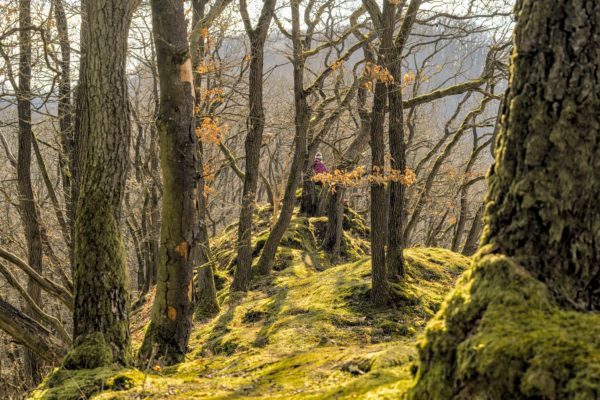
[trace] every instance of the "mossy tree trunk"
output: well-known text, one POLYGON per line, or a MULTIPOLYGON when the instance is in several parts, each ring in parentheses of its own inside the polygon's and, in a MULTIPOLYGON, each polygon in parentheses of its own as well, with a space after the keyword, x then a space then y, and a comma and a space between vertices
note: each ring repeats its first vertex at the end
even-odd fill
POLYGON ((541 2, 522 0, 517 2, 518 23, 515 32, 513 67, 507 104, 504 108, 496 149, 496 162, 490 174, 483 245, 491 245, 495 252, 513 257, 547 285, 562 304, 581 309, 600 309, 600 165, 600 83, 598 49, 598 38, 600 34, 600 3, 571 0, 553 0, 541 2))
POLYGON ((140 351, 140 359, 145 362, 156 360, 166 364, 180 362, 186 353, 192 322, 193 309, 192 304, 194 261, 198 259, 197 252, 201 250, 198 225, 199 212, 198 193, 198 174, 200 174, 197 156, 197 140, 195 132, 193 75, 191 55, 187 39, 183 0, 170 1, 152 0, 153 31, 156 45, 158 71, 160 80, 160 109, 157 125, 160 141, 160 155, 164 187, 163 194, 162 223, 156 293, 151 322, 140 351))
POLYGON ((489 190, 486 200, 485 227, 481 245, 472 267, 463 277, 434 321, 430 324, 420 345, 420 366, 410 398, 415 400, 436 398, 451 399, 477 398, 500 399, 521 399, 596 398, 598 391, 598 365, 597 338, 587 329, 598 322, 596 313, 587 311, 600 309, 600 113, 600 82, 598 48, 600 33, 600 3, 575 0, 517 0, 515 12, 517 16, 510 78, 496 143, 496 159, 488 178, 489 190))
MULTIPOLYGON (((42 236, 39 218, 39 211, 34 196, 31 177, 31 151, 33 137, 31 115, 31 74, 32 70, 31 59, 31 6, 30 0, 19 0, 19 49, 20 53, 19 58, 17 101, 19 134, 18 139, 17 177, 19 199, 19 212, 23 223, 27 245, 28 257, 28 263, 37 273, 41 274, 43 253, 42 246, 42 236)), ((25 350, 25 369, 31 384, 36 385, 41 379, 40 363, 36 355, 29 350, 25 350)), ((41 304, 41 289, 34 280, 28 279, 28 293, 37 304, 41 304)), ((27 312, 32 315, 34 311, 28 308, 27 312)))
POLYGON ((247 7, 246 0, 240 0, 240 10, 245 29, 250 40, 251 54, 249 73, 249 113, 247 121, 247 134, 245 142, 245 171, 240 216, 238 225, 237 258, 237 265, 231 289, 235 291, 246 291, 250 282, 252 271, 252 222, 259 174, 260 150, 265 123, 265 115, 263 105, 263 80, 264 46, 268 31, 275 9, 276 0, 264 0, 261 13, 256 28, 252 27, 251 20, 247 7))
POLYGON ((261 274, 269 274, 272 269, 277 249, 290 223, 296 203, 296 189, 300 186, 304 169, 304 163, 307 158, 307 137, 309 126, 309 118, 310 112, 304 87, 304 64, 303 47, 300 28, 300 0, 291 0, 292 23, 293 63, 295 110, 295 148, 292 163, 287 181, 281 210, 278 218, 270 233, 264 246, 258 264, 258 269, 261 274))
POLYGON ((130 347, 126 261, 121 236, 119 219, 127 172, 130 132, 126 75, 127 43, 128 32, 132 14, 137 2, 132 0, 97 0, 84 2, 82 11, 88 24, 83 25, 84 54, 79 101, 80 138, 84 141, 78 144, 80 168, 74 241, 74 289, 75 293, 74 316, 74 347, 65 359, 65 368, 92 368, 114 364, 128 364, 130 347))

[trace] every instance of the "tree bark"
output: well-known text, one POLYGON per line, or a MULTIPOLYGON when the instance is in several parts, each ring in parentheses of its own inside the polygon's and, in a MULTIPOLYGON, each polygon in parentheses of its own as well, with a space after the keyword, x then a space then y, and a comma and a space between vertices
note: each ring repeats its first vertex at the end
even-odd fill
POLYGON ((240 0, 240 7, 245 28, 250 40, 251 50, 251 56, 249 76, 249 115, 247 121, 247 136, 245 142, 246 161, 242 200, 238 229, 238 242, 237 265, 231 290, 236 291, 247 291, 252 272, 252 219, 255 206, 255 199, 259 174, 260 150, 265 123, 265 117, 263 105, 263 79, 264 45, 268 31, 274 12, 276 0, 265 0, 256 29, 252 28, 245 0, 240 0))
POLYGON ((193 74, 185 21, 183 0, 165 2, 160 0, 152 0, 153 28, 157 54, 157 62, 160 81, 160 110, 157 124, 161 147, 160 153, 164 187, 163 196, 162 223, 156 294, 151 322, 140 351, 140 359, 145 362, 155 359, 170 365, 181 361, 185 355, 192 326, 193 274, 194 262, 197 258, 195 252, 200 250, 198 222, 199 215, 198 192, 198 177, 197 140, 195 132, 193 74))
POLYGON ((600 77, 598 73, 597 38, 600 33, 600 4, 595 2, 582 6, 578 0, 550 0, 542 3, 522 0, 517 3, 519 20, 515 30, 515 46, 511 79, 497 143, 496 160, 489 177, 490 188, 485 215, 486 227, 482 245, 490 245, 495 252, 511 256, 550 288, 557 300, 564 305, 581 309, 600 309, 600 191, 600 101, 597 94, 600 90, 600 77))
MULTIPOLYGON (((300 204, 300 213, 309 217, 316 216, 317 212, 317 200, 315 182, 312 181, 310 172, 307 172, 305 177, 302 182, 302 190, 300 204)), ((313 170, 309 162, 305 162, 308 166, 307 168, 303 168, 304 171, 308 171, 313 170)))
POLYGON ((588 372, 597 367, 598 335, 592 331, 598 327, 600 255, 600 119, 598 38, 600 34, 600 3, 575 0, 517 0, 515 8, 517 19, 513 40, 509 85, 496 143, 496 159, 488 177, 489 191, 486 198, 485 225, 482 243, 471 267, 428 328, 419 350, 420 365, 408 397, 412 400, 482 398, 513 399, 594 398, 598 380, 589 378, 588 372))
POLYGON ((137 2, 132 0, 97 0, 85 2, 83 12, 85 21, 83 35, 85 49, 79 95, 80 109, 80 137, 83 143, 78 143, 80 171, 74 241, 74 256, 75 260, 74 277, 75 298, 74 313, 74 346, 64 363, 67 368, 92 368, 115 364, 128 365, 130 358, 129 351, 130 344, 126 262, 119 223, 121 205, 126 181, 131 127, 129 119, 126 75, 127 37, 132 14, 137 2))

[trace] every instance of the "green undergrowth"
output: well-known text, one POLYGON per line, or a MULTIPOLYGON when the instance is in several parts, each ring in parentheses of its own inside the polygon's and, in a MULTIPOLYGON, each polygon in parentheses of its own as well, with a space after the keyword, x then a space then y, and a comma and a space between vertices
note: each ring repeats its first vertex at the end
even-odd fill
POLYGON ((492 254, 484 255, 483 251, 470 270, 464 274, 455 290, 445 303, 441 311, 429 325, 419 345, 421 362, 415 386, 410 397, 415 400, 436 399, 531 399, 546 400, 561 399, 588 400, 600 398, 600 314, 570 311, 559 308, 554 302, 545 285, 533 277, 512 258, 492 254))
MULTIPOLYGON (((296 218, 278 253, 275 271, 270 277, 254 279, 249 293, 229 293, 231 265, 235 256, 230 244, 237 231, 234 225, 212 244, 218 263, 220 312, 214 319, 195 323, 190 342, 190 351, 185 362, 168 368, 150 364, 144 371, 129 369, 113 371, 107 369, 78 371, 56 370, 33 395, 33 399, 189 399, 196 398, 219 399, 249 398, 314 399, 395 399, 404 394, 412 383, 417 353, 415 345, 417 335, 438 310, 460 274, 468 265, 469 259, 446 250, 425 248, 406 250, 407 278, 401 285, 394 285, 394 302, 387 308, 374 308, 369 303, 370 264, 360 226, 346 230, 348 245, 356 252, 346 254, 344 264, 332 265, 318 247, 322 218, 296 218)), ((253 244, 258 247, 263 236, 259 233, 253 244)), ((134 331, 132 336, 138 340, 143 336, 134 331)), ((268 224, 257 227, 259 232, 268 228, 268 224)))

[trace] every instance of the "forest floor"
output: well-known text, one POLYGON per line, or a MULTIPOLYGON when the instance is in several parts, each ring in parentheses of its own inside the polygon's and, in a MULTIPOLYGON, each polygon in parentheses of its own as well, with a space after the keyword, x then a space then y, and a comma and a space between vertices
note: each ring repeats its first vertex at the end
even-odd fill
MULTIPOLYGON (((244 294, 229 292, 230 274, 226 273, 233 266, 235 229, 231 227, 213 244, 215 255, 220 261, 217 283, 221 305, 219 315, 195 323, 190 342, 190 352, 183 363, 170 367, 149 364, 144 371, 136 369, 70 371, 58 368, 31 397, 35 399, 189 399, 196 398, 219 399, 249 398, 316 399, 397 399, 411 386, 416 363, 418 338, 428 320, 434 315, 462 272, 468 267, 470 259, 447 250, 432 248, 406 249, 407 275, 405 282, 394 286, 393 304, 385 308, 375 308, 369 303, 370 261, 365 252, 368 242, 354 225, 345 232, 344 263, 333 267, 316 248, 320 219, 296 218, 279 252, 276 270, 271 277, 254 280, 250 291, 244 294)), ((147 301, 132 317, 134 347, 139 346, 148 321, 152 298, 149 294, 147 301)), ((254 242, 258 249, 264 236, 259 234, 254 242)), ((257 225, 268 230, 268 222, 257 225)))

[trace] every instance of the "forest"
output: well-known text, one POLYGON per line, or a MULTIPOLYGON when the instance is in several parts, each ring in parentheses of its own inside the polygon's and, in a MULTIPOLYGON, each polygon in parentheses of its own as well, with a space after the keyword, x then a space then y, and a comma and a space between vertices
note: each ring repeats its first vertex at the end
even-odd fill
POLYGON ((0 0, 0 398, 9 400, 210 399, 600 400, 600 2, 593 0, 0 0))

